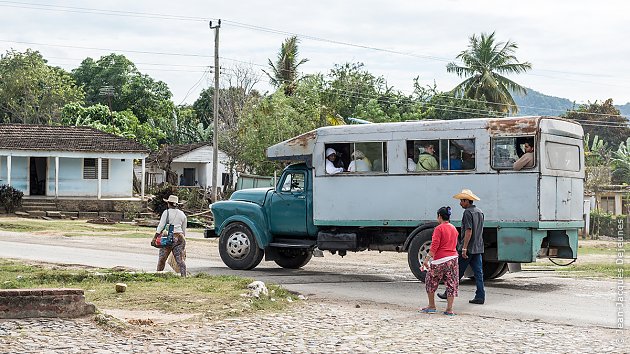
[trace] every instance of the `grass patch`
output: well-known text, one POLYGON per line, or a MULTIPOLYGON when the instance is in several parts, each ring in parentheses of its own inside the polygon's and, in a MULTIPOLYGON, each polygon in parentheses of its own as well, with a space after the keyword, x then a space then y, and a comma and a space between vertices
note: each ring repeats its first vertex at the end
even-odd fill
POLYGON ((562 275, 574 277, 617 278, 621 269, 624 278, 630 278, 630 264, 618 265, 613 262, 607 263, 580 263, 579 258, 578 261, 568 266, 558 266, 553 264, 547 260, 539 260, 538 262, 529 264, 523 264, 524 269, 531 268, 546 268, 554 271, 562 275))
POLYGON ((16 232, 50 232, 61 233, 65 236, 73 237, 78 236, 110 236, 134 238, 146 237, 151 235, 154 231, 154 227, 144 227, 135 225, 118 223, 109 225, 87 223, 85 220, 50 220, 11 218, 0 220, 0 230, 16 232))
POLYGON ((279 311, 291 306, 297 297, 277 285, 268 285, 270 296, 258 299, 240 296, 246 292, 250 279, 233 276, 212 276, 200 274, 186 278, 182 278, 171 273, 140 273, 121 271, 110 269, 82 269, 57 266, 31 265, 16 261, 0 260, 0 288, 46 288, 53 287, 80 288, 85 291, 86 300, 101 308, 111 308, 133 310, 154 310, 172 313, 198 313, 210 318, 221 318, 246 314, 261 311, 279 311), (128 287, 126 293, 115 293, 115 284, 119 282, 125 282, 128 287))
POLYGON ((28 223, 22 223, 4 222, 0 222, 0 230, 16 232, 27 232, 42 231, 46 229, 45 227, 39 225, 28 223))
MULTIPOLYGON (((617 248, 617 244, 613 242, 607 242, 605 243, 589 245, 578 245, 578 259, 580 255, 592 255, 590 254, 599 255, 607 255, 616 256, 618 250, 617 248)), ((630 252, 630 242, 624 242, 624 248, 625 252, 630 252)))

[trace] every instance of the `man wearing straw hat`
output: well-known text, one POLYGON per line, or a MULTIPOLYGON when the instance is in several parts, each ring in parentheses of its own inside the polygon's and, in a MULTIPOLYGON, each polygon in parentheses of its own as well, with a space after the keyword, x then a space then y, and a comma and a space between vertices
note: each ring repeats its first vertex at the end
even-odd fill
POLYGON ((162 199, 168 204, 168 208, 163 213, 156 230, 156 234, 160 234, 167 224, 173 225, 174 237, 174 241, 173 245, 159 249, 159 253, 157 271, 163 271, 170 253, 172 252, 176 264, 175 268, 179 268, 180 275, 184 277, 187 275, 187 270, 185 262, 186 254, 185 248, 186 244, 185 236, 186 234, 187 218, 185 214, 182 210, 176 209, 181 204, 177 195, 171 195, 166 199, 162 199))
MULTIPOLYGON (((484 304, 485 300, 485 294, 483 278, 482 261, 482 256, 484 252, 483 229, 484 213, 472 203, 481 199, 468 189, 464 189, 460 192, 452 197, 460 200, 460 205, 464 210, 462 221, 461 230, 458 242, 458 247, 461 251, 458 261, 459 267, 459 279, 461 280, 468 265, 470 265, 474 273, 476 284, 476 291, 474 299, 470 300, 469 303, 476 304, 484 304)), ((438 297, 442 299, 446 299, 446 293, 438 293, 438 297)))

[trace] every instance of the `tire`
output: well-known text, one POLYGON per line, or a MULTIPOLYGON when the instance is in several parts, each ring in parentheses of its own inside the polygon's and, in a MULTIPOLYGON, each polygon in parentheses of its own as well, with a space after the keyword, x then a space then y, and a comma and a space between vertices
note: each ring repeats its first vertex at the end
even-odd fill
POLYGON ((508 264, 505 262, 484 262, 483 265, 484 280, 496 279, 500 277, 505 274, 508 270, 508 264))
POLYGON ((424 259, 428 253, 430 248, 432 237, 433 229, 431 228, 422 231, 413 238, 409 246, 408 251, 408 262, 410 269, 416 278, 424 283, 426 275, 426 271, 420 271, 421 264, 424 259))
POLYGON ((234 222, 224 228, 219 239, 219 251, 222 261, 230 268, 236 270, 249 270, 255 268, 261 261, 264 255, 264 251, 258 247, 256 240, 248 226, 240 222, 234 222))
POLYGON ((297 269, 302 267, 306 265, 311 259, 313 255, 311 251, 307 249, 277 249, 277 258, 274 260, 276 264, 283 268, 292 269, 297 269))

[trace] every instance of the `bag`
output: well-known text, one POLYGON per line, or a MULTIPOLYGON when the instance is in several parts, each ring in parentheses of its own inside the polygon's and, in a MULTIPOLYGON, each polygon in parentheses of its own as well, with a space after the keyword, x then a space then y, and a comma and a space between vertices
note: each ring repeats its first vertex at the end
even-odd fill
POLYGON ((169 223, 169 214, 167 209, 167 218, 166 223, 162 231, 155 234, 151 242, 151 246, 158 248, 162 248, 172 246, 174 243, 174 225, 169 223), (164 234, 165 229, 168 231, 164 234))

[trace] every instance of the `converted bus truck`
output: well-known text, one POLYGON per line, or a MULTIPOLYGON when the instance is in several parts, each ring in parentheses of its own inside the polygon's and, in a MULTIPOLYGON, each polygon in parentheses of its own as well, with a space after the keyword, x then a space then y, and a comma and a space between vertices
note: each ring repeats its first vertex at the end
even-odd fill
POLYGON ((348 252, 379 251, 406 252, 411 272, 420 280, 425 280, 420 265, 429 250, 438 207, 448 205, 453 208, 452 223, 459 228, 463 211, 452 197, 463 189, 471 189, 481 200, 475 203, 484 211, 484 277, 497 278, 508 270, 508 264, 532 262, 541 257, 576 259, 578 246, 578 229, 583 226, 583 180, 584 176, 583 131, 580 125, 568 120, 552 117, 516 117, 353 125, 323 127, 269 147, 266 152, 269 159, 297 162, 284 169, 274 188, 245 189, 233 193, 230 199, 212 204, 211 208, 215 219, 215 230, 206 232, 208 237, 219 237, 219 251, 224 264, 233 269, 253 269, 264 258, 286 268, 298 268, 307 264, 315 252, 326 251, 343 256, 348 252), (325 150, 332 147, 337 153, 337 165, 348 167, 353 157, 364 155, 363 171, 327 174, 325 150), (513 163, 522 155, 524 142, 533 143, 535 159, 532 167, 514 170, 513 163), (427 145, 433 145, 438 166, 431 170, 417 169, 418 161, 427 145))

